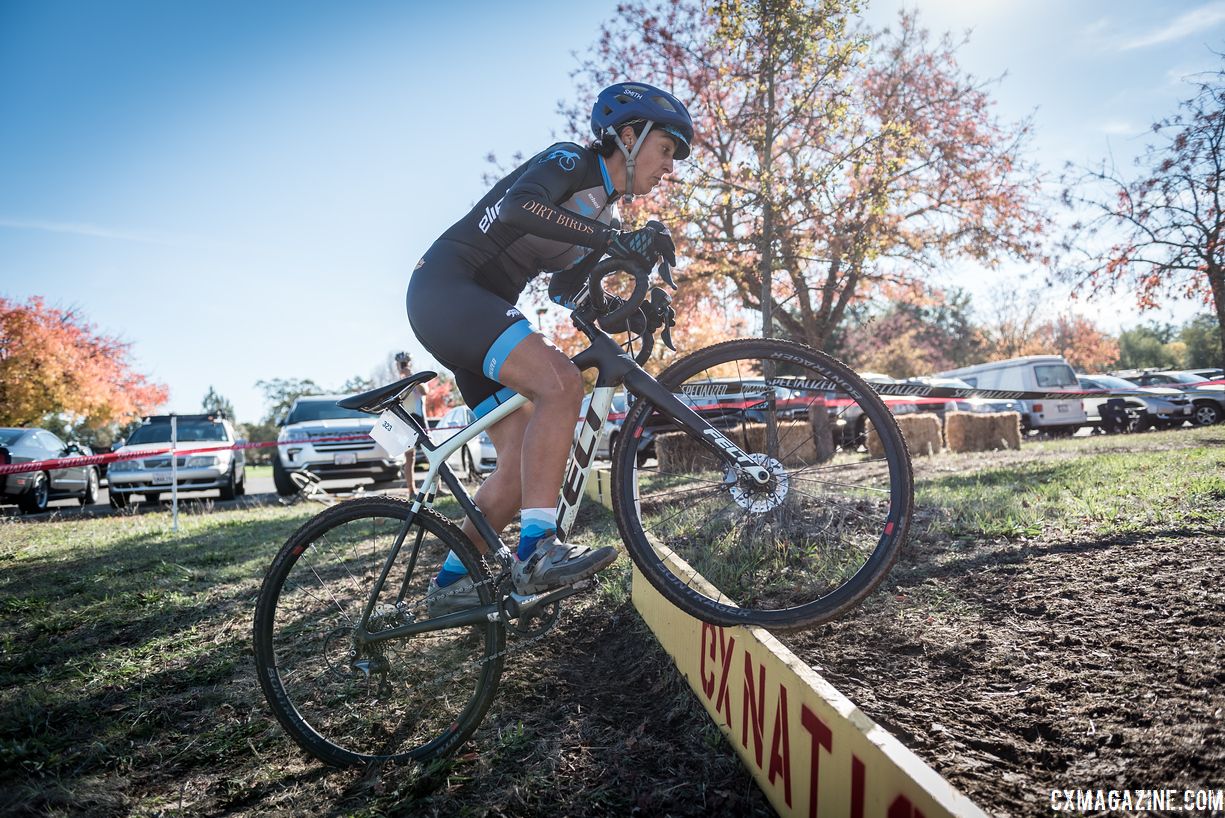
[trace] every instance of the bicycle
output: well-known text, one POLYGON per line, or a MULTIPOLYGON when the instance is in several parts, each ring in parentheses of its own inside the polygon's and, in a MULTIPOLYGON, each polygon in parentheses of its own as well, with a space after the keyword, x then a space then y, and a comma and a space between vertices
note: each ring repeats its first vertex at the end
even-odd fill
MULTIPOLYGON (((680 609, 708 623, 786 629, 812 626, 845 612, 875 588, 895 561, 908 529, 913 501, 910 457, 895 420, 877 394, 846 366, 821 352, 789 341, 749 338, 717 344, 681 358, 654 378, 641 368, 652 350, 656 332, 671 349, 666 292, 655 286, 646 300, 650 272, 605 259, 590 270, 571 318, 591 344, 572 359, 580 368, 597 370, 596 388, 573 445, 558 506, 559 538, 569 537, 594 459, 595 445, 619 385, 633 398, 612 455, 613 515, 630 557, 651 584, 680 609), (633 275, 633 294, 622 303, 604 293, 602 279, 616 271, 633 275), (601 328, 619 328, 634 315, 644 317, 624 348, 601 328)), ((348 408, 358 408, 412 431, 430 469, 415 498, 366 497, 345 501, 321 512, 293 534, 275 557, 258 596, 254 634, 259 681, 277 719, 298 744, 325 763, 341 766, 387 760, 428 760, 450 754, 475 731, 490 706, 508 654, 543 638, 560 617, 562 600, 592 587, 594 579, 535 595, 517 595, 509 578, 512 555, 444 462, 462 445, 527 402, 518 395, 438 444, 400 404, 400 398, 435 374, 423 372, 340 402, 348 408), (446 597, 446 588, 429 598, 425 591, 449 550, 458 555, 478 589, 480 607, 430 617, 429 608, 446 597), (431 505, 441 480, 484 540, 484 554, 431 505), (508 630, 520 643, 507 647, 508 630)))

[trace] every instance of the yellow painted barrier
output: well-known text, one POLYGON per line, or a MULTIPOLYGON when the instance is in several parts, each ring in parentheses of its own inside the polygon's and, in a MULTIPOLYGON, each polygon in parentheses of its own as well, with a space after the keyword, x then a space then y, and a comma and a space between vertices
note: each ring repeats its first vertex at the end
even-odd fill
MULTIPOLYGON (((986 814, 764 629, 714 626, 690 617, 665 600, 635 566, 633 573, 633 603, 780 815, 849 818, 986 818, 986 814)), ((677 574, 712 596, 719 593, 669 550, 666 557, 677 574)), ((598 501, 611 507, 609 473, 594 469, 586 491, 598 501)))
MULTIPOLYGON (((937 818, 941 816, 982 816, 986 814, 870 718, 766 631, 759 628, 721 628, 691 618, 666 601, 635 568, 633 580, 633 603, 781 816, 837 816, 844 818, 937 818)), ((703 580, 687 571, 695 585, 703 580)), ((679 572, 688 568, 677 561, 679 572)))

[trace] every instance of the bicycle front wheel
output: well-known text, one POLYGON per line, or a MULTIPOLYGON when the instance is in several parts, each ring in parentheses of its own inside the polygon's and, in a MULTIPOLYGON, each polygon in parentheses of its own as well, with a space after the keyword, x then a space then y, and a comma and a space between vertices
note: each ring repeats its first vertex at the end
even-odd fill
POLYGON ((755 625, 782 630, 806 627, 831 619, 861 601, 887 575, 905 539, 914 501, 909 453, 892 414, 880 397, 848 367, 823 353, 790 341, 745 338, 712 346, 675 362, 658 380, 771 473, 764 485, 724 462, 646 401, 638 401, 626 417, 613 460, 614 514, 631 556, 648 581, 678 608, 703 621, 720 625, 755 625))
MULTIPOLYGON (((259 682, 278 721, 302 748, 326 763, 341 766, 384 760, 426 760, 452 753, 475 730, 491 704, 502 670, 505 630, 500 623, 458 627, 381 641, 358 640, 356 628, 409 514, 409 503, 395 497, 353 499, 329 508, 303 525, 282 547, 264 581, 256 608, 254 642, 259 682)), ((455 551, 476 583, 482 606, 494 601, 493 583, 468 539, 449 521, 427 508, 414 517, 376 599, 366 630, 374 633, 428 618, 427 589, 449 551, 455 551)))

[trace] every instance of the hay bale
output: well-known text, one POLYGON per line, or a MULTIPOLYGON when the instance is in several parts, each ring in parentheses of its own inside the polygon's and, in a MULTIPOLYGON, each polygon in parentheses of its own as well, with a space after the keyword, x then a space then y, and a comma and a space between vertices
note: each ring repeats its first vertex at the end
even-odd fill
MULTIPOLYGON (((834 450, 828 419, 824 413, 813 413, 823 416, 825 429, 823 439, 815 429, 821 426, 820 420, 781 421, 776 424, 778 453, 785 466, 800 467, 828 460, 834 450), (817 440, 822 440, 825 445, 818 445, 817 440)), ((683 431, 661 433, 655 437, 656 454, 661 471, 679 471, 714 467, 714 455, 683 431)), ((725 435, 749 454, 767 451, 767 425, 763 423, 739 424, 734 428, 722 430, 725 435)))
POLYGON ((1014 412, 986 413, 951 412, 946 414, 946 435, 950 451, 961 452, 991 451, 1001 449, 1019 449, 1021 440, 1020 415, 1014 412))
MULTIPOLYGON (((940 418, 935 413, 897 414, 895 419, 912 456, 931 455, 939 453, 943 449, 940 418)), ((879 436, 875 431, 870 420, 866 424, 868 450, 871 457, 883 457, 884 449, 879 436)))

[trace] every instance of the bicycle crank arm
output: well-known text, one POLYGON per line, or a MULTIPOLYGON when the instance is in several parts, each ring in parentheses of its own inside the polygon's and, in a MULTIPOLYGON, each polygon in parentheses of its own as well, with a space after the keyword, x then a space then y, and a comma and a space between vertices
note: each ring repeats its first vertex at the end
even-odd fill
POLYGON ((536 608, 568 597, 590 588, 594 583, 594 579, 587 579, 541 594, 534 594, 524 595, 513 592, 505 598, 504 603, 506 613, 511 619, 521 617, 536 608))

